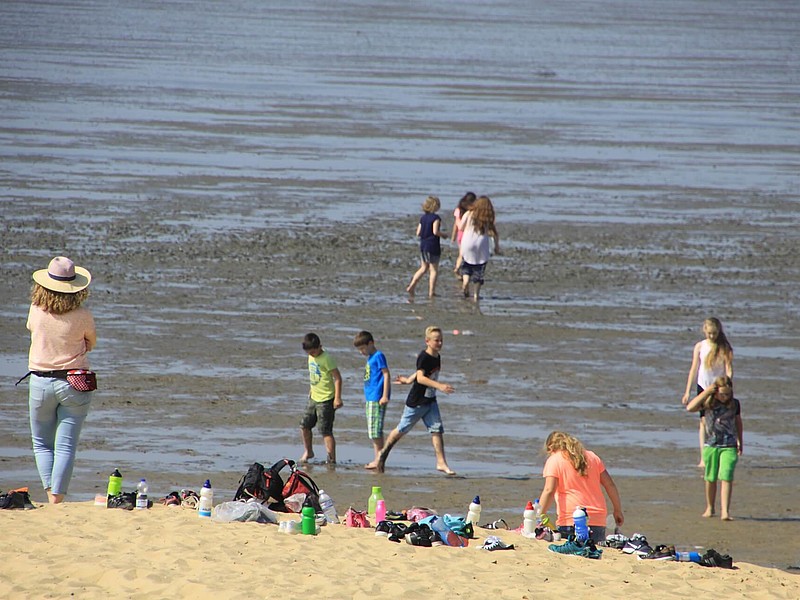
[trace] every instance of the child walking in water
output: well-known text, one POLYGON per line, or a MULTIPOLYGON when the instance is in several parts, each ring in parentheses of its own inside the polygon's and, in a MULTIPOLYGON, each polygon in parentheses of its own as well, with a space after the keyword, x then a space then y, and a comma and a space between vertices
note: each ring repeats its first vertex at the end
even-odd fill
POLYGON ((419 269, 415 272, 410 283, 406 289, 409 295, 414 295, 416 286, 425 273, 430 271, 429 282, 429 297, 435 296, 435 290, 438 274, 438 269, 441 253, 440 237, 444 234, 441 228, 441 219, 437 212, 440 208, 440 200, 434 196, 429 196, 422 205, 424 213, 421 217, 415 233, 420 239, 420 249, 421 261, 419 269))
MULTIPOLYGON (((686 406, 691 398, 700 394, 713 383, 716 378, 723 375, 733 378, 733 350, 724 332, 720 320, 714 317, 710 317, 704 320, 702 328, 705 338, 694 345, 692 363, 687 380, 685 392, 682 398, 682 404, 686 406), (692 393, 692 384, 696 385, 696 392, 692 393)), ((703 468, 705 465, 702 457, 705 444, 706 429, 704 422, 704 412, 701 407, 700 412, 699 441, 701 457, 698 467, 703 468)))
POLYGON ((448 466, 445 455, 443 436, 444 430, 436 396, 437 390, 450 394, 455 391, 452 386, 438 382, 441 365, 440 351, 443 344, 442 330, 438 327, 429 326, 425 331, 425 340, 426 348, 417 356, 416 373, 407 377, 399 376, 395 379, 396 383, 413 385, 408 395, 400 423, 389 435, 378 460, 377 471, 384 472, 386 459, 394 445, 422 419, 429 432, 436 457, 436 469, 448 475, 455 475, 454 471, 448 466))
POLYGON ((327 464, 336 464, 336 444, 333 432, 335 413, 343 404, 341 397, 342 385, 342 378, 334 360, 322 347, 320 339, 316 333, 309 333, 304 336, 302 346, 308 357, 308 370, 310 381, 309 401, 300 424, 304 452, 300 459, 301 464, 314 457, 312 428, 317 425, 322 436, 327 453, 327 464))
POLYGON ((374 457, 372 461, 365 465, 366 469, 377 469, 379 456, 384 446, 384 420, 386 407, 390 401, 391 387, 390 373, 385 355, 375 347, 374 339, 371 333, 367 331, 361 331, 355 336, 354 345, 359 352, 367 358, 363 380, 364 380, 365 407, 368 436, 372 442, 374 450, 374 457))
POLYGON ((702 410, 706 411, 704 421, 706 433, 706 441, 703 450, 706 508, 703 517, 712 517, 715 513, 715 504, 717 493, 717 480, 721 480, 720 518, 725 521, 731 521, 730 508, 735 467, 743 451, 743 429, 740 403, 733 395, 733 386, 731 378, 727 376, 720 376, 709 386, 687 404, 686 409, 691 412, 702 410))
POLYGON ((471 282, 474 286, 473 297, 475 301, 479 301, 481 288, 484 282, 485 269, 490 257, 490 237, 494 242, 494 253, 500 255, 499 234, 495 225, 495 213, 491 200, 486 196, 481 196, 474 203, 460 221, 460 226, 464 232, 460 248, 461 254, 463 259, 461 267, 462 281, 462 290, 466 298, 470 293, 469 286, 471 282))
POLYGON ((451 241, 456 242, 458 251, 457 259, 453 271, 459 278, 461 275, 460 271, 463 258, 461 251, 461 243, 464 232, 460 222, 462 218, 473 204, 477 198, 473 192, 467 192, 461 199, 453 213, 454 217, 454 225, 451 236, 451 241))

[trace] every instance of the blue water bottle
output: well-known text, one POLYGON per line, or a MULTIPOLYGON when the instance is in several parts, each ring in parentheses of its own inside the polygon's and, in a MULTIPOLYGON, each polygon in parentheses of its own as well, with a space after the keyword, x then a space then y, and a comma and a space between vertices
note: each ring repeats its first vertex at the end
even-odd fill
POLYGON ((574 528, 576 540, 580 542, 584 542, 589 539, 589 532, 587 512, 584 507, 577 507, 573 513, 574 528))

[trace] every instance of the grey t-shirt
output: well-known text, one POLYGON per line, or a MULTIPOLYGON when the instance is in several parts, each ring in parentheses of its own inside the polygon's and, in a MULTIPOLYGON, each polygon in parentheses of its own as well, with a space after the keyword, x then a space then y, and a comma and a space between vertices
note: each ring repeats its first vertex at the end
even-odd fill
POLYGON ((716 447, 737 447, 738 433, 736 423, 736 416, 741 414, 740 404, 737 399, 733 398, 727 403, 722 403, 715 399, 711 408, 705 410, 704 420, 706 432, 706 440, 705 445, 716 447))

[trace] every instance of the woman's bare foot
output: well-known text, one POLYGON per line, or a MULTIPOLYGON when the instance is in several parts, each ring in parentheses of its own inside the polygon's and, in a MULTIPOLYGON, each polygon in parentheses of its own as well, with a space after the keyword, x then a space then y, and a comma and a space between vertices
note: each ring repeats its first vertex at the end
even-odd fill
POLYGON ((724 515, 720 515, 722 516, 720 517, 722 521, 731 521, 735 520, 728 514, 724 515))
POLYGON ((48 500, 50 504, 61 504, 64 500, 64 494, 59 494, 53 493, 49 490, 47 490, 48 500))
POLYGON ((377 469, 378 465, 377 460, 376 460, 372 462, 364 465, 364 469, 368 469, 370 470, 377 469))
POLYGON ((446 474, 447 475, 456 475, 456 472, 451 469, 448 465, 444 464, 445 465, 437 465, 437 470, 446 474))
POLYGON ((713 517, 715 513, 714 512, 712 509, 707 509, 702 515, 702 517, 707 518, 713 517))
POLYGON ((314 458, 315 454, 313 452, 309 453, 304 453, 300 458, 298 462, 303 463, 303 464, 308 463, 310 459, 314 458))

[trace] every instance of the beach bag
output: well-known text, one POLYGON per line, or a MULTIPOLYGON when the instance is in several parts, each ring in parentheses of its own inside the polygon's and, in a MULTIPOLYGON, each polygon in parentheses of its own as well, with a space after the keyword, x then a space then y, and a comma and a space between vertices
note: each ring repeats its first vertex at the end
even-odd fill
POLYGON ((70 386, 75 389, 82 392, 89 392, 97 389, 97 382, 95 372, 89 370, 79 369, 66 371, 66 379, 70 386))
MULTIPOLYGON (((288 459, 282 459, 290 466, 291 471, 282 490, 282 500, 298 494, 305 494, 304 504, 312 506, 316 513, 323 513, 319 501, 319 487, 309 475, 303 471, 297 468, 294 462, 288 459)), ((285 512, 294 512, 283 502, 285 512)))
POLYGON ((264 504, 271 501, 269 508, 274 511, 283 512, 294 512, 284 503, 285 499, 298 494, 305 494, 305 503, 313 507, 316 513, 322 512, 319 503, 319 488, 310 476, 296 467, 295 462, 284 457, 266 470, 258 461, 252 465, 240 481, 234 500, 248 500, 252 498, 264 504), (290 473, 285 483, 279 473, 286 467, 290 467, 290 473))
POLYGON ((367 528, 371 527, 366 511, 359 511, 350 506, 345 515, 345 525, 348 527, 367 528))
POLYGON ((239 485, 234 497, 234 501, 254 499, 262 503, 268 502, 271 498, 274 500, 282 500, 281 494, 283 486, 282 480, 273 478, 264 468, 262 464, 254 462, 240 480, 239 485))

